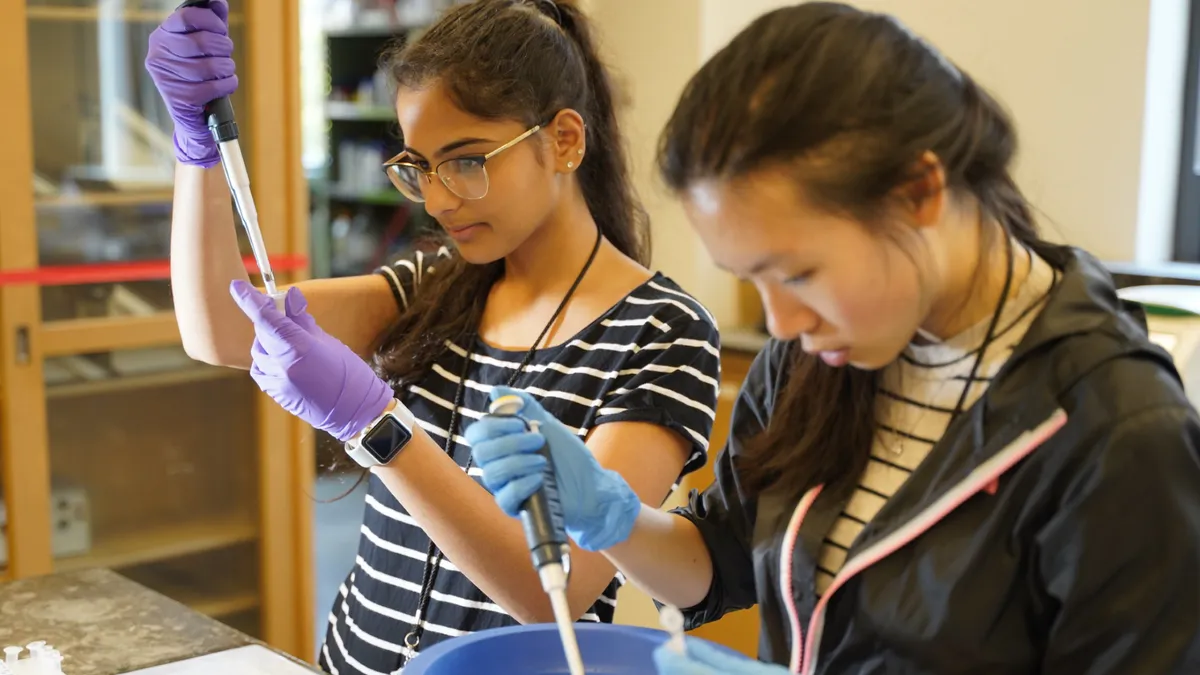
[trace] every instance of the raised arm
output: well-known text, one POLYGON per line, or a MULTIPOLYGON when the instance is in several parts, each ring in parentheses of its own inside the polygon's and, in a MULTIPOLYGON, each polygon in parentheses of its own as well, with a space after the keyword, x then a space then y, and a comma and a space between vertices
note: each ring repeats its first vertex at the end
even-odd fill
MULTIPOLYGON (((171 246, 171 276, 174 305, 184 347, 192 358, 214 364, 246 369, 250 366, 250 348, 254 338, 253 326, 231 297, 229 287, 234 279, 249 279, 239 249, 229 190, 220 167, 209 168, 179 163, 176 174, 171 246)), ((397 316, 397 305, 386 280, 377 274, 335 279, 306 281, 298 284, 308 300, 310 313, 327 331, 361 356, 366 356, 374 340, 397 316)))
MULTIPOLYGON (((174 141, 177 164, 172 224, 171 279, 175 310, 185 351, 196 360, 248 369, 254 334, 250 323, 230 298, 230 282, 248 277, 238 247, 230 194, 219 164, 219 153, 202 116, 205 103, 234 93, 238 85, 227 26, 228 7, 224 0, 213 0, 205 7, 188 7, 175 11, 151 34, 145 65, 174 122, 174 141)), ((362 356, 385 326, 395 318, 397 310, 388 285, 384 279, 370 276, 328 281, 303 282, 311 313, 333 334, 362 356)))

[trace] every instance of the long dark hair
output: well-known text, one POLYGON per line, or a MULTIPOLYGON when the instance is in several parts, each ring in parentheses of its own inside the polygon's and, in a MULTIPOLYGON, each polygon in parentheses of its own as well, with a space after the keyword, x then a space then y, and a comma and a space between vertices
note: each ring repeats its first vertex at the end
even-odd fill
MULTIPOLYGON (((618 127, 614 84, 598 56, 589 21, 572 2, 543 0, 481 0, 452 8, 416 40, 390 49, 384 56, 385 66, 398 88, 413 88, 439 82, 463 111, 485 119, 517 120, 529 126, 542 123, 564 107, 576 110, 585 120, 587 153, 577 173, 586 203, 602 234, 622 253, 646 265, 649 257, 647 219, 632 189, 623 139, 618 127)), ((484 265, 469 265, 456 255, 423 280, 420 291, 395 323, 380 338, 373 365, 397 390, 421 378, 443 351, 445 343, 471 336, 480 322, 489 288, 503 272, 503 260, 484 265)))
MULTIPOLYGON (((679 194, 700 179, 731 180, 768 166, 793 166, 807 196, 823 207, 849 214, 882 228, 896 188, 921 177, 919 158, 931 151, 941 162, 950 192, 975 197, 984 217, 1035 251, 1042 246, 1029 205, 1010 176, 1009 166, 1017 150, 1017 138, 1009 116, 994 99, 963 72, 892 17, 830 2, 810 2, 773 11, 758 18, 700 69, 690 81, 659 141, 659 169, 666 183, 679 194)), ((749 492, 758 493, 776 486, 794 498, 819 483, 840 494, 852 489, 868 462, 873 438, 879 372, 830 367, 792 345, 788 373, 767 429, 749 441, 738 471, 749 492)))

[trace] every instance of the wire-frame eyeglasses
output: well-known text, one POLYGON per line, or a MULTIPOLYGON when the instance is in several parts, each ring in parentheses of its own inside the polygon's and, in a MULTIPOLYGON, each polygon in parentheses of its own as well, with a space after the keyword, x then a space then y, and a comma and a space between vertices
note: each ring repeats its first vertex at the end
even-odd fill
POLYGON ((435 175, 453 194, 463 199, 472 200, 482 199, 488 194, 489 180, 485 165, 488 160, 528 138, 540 130, 544 125, 536 125, 510 141, 485 154, 461 156, 442 161, 430 172, 410 161, 404 161, 409 158, 408 152, 403 152, 384 163, 383 167, 393 185, 407 198, 415 202, 424 202, 423 185, 431 183, 435 175))

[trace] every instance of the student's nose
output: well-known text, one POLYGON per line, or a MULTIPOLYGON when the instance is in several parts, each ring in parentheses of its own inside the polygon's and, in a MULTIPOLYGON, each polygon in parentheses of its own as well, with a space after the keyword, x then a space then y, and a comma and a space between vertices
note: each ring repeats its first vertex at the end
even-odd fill
POLYGON ((436 176, 427 176, 427 182, 423 185, 422 195, 425 200, 425 208, 428 214, 436 219, 449 215, 458 209, 463 202, 462 198, 455 194, 436 176))
POLYGON ((805 304, 794 294, 783 288, 778 283, 763 283, 756 284, 764 306, 768 331, 776 339, 786 341, 799 339, 802 335, 814 332, 821 322, 818 314, 805 304))

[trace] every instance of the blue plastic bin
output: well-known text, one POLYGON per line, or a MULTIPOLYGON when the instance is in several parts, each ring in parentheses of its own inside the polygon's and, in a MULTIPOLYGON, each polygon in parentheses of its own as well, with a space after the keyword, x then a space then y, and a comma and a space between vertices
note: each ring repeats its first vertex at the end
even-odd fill
MULTIPOLYGON (((442 642, 420 653, 404 670, 405 675, 565 675, 569 672, 555 624, 533 624, 481 631, 442 642)), ((652 652, 668 638, 664 631, 630 626, 589 623, 576 623, 576 633, 586 671, 589 675, 655 675, 652 652)))

